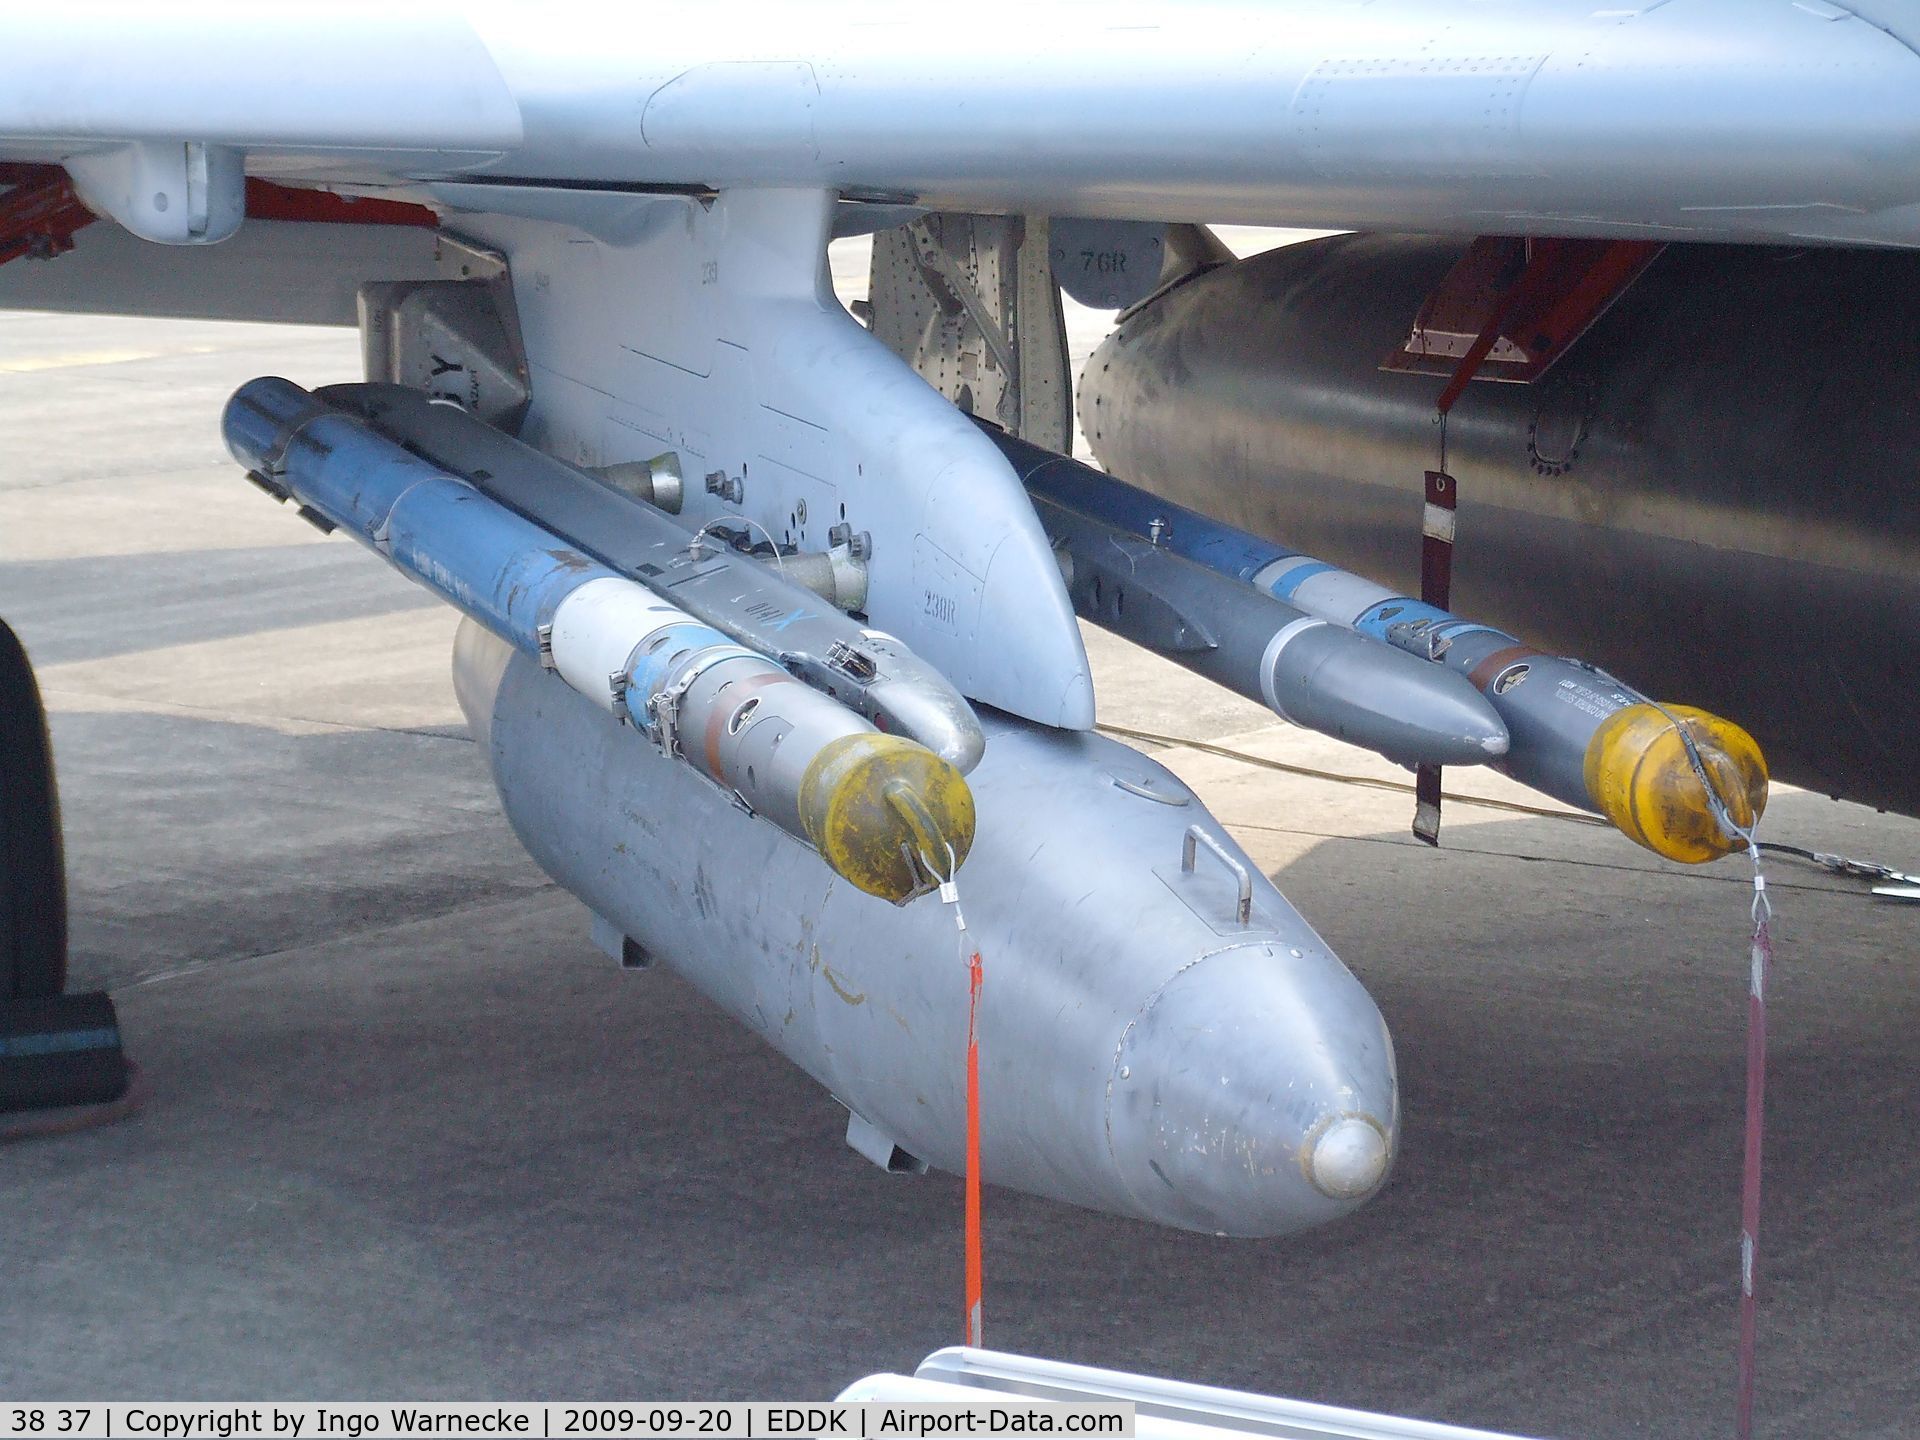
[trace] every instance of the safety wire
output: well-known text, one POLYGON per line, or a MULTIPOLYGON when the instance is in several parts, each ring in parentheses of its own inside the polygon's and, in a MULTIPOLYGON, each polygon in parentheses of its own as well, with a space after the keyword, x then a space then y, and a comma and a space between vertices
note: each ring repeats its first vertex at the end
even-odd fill
MULTIPOLYGON (((1193 738, 1101 722, 1094 727, 1101 733, 1150 744, 1182 748, 1281 773, 1350 786, 1413 795, 1416 787, 1408 782, 1304 766, 1193 738)), ((1920 876, 1878 863, 1771 841, 1758 841, 1761 854, 1801 860, 1840 877, 1878 881, 1873 894, 1906 901, 1920 898, 1920 876)), ((1599 816, 1568 809, 1533 805, 1465 792, 1445 791, 1442 797, 1447 803, 1606 829, 1613 828, 1611 822, 1599 816)))
POLYGON ((965 1054, 965 1139, 964 1302, 963 1343, 976 1348, 983 1347, 983 1244, 980 1143, 980 1086, 977 1023, 984 968, 979 948, 970 943, 957 885, 957 858, 950 844, 946 848, 947 863, 944 872, 929 863, 927 871, 938 879, 940 900, 952 909, 956 926, 958 955, 968 972, 969 984, 965 1054))
MULTIPOLYGON (((1763 854, 1787 855, 1816 864, 1835 874, 1894 882, 1875 891, 1905 898, 1920 887, 1920 878, 1882 865, 1757 839, 1757 824, 1742 826, 1733 816, 1685 724, 1663 704, 1631 691, 1662 714, 1675 729, 1691 769, 1702 785, 1716 823, 1747 852, 1753 871, 1747 1038, 1745 1132, 1741 1209, 1740 1313, 1735 1424, 1735 1440, 1751 1440, 1756 1369, 1757 1327, 1756 1287, 1761 1196, 1767 1049, 1767 991, 1773 959, 1772 908, 1762 863, 1763 854)), ((1400 791, 1413 790, 1406 783, 1307 768, 1197 740, 1102 724, 1101 731, 1151 743, 1171 744, 1309 778, 1400 791)), ((1596 817, 1468 795, 1448 795, 1457 802, 1585 824, 1607 824, 1596 817)), ((1612 684, 1621 684, 1613 677, 1595 671, 1612 684)))
POLYGON ((697 552, 702 543, 713 530, 732 524, 736 519, 748 526, 749 531, 758 530, 770 547, 777 572, 784 578, 784 558, 780 551, 778 543, 766 526, 748 516, 721 516, 704 524, 694 534, 690 547, 697 552))
POLYGON ((1648 701, 1672 724, 1694 773, 1702 785, 1715 820, 1729 837, 1743 842, 1753 867, 1753 895, 1750 910, 1753 926, 1750 946, 1744 1162, 1742 1184, 1741 1279, 1735 1427, 1735 1440, 1751 1440, 1756 1369, 1757 1327, 1756 1280, 1762 1186, 1767 1031, 1766 991, 1773 957, 1771 930, 1773 912, 1766 888, 1757 824, 1742 826, 1732 815, 1685 724, 1663 704, 1648 701))
MULTIPOLYGON (((1717 825, 1743 845, 1753 867, 1752 932, 1750 949, 1745 1138, 1742 1190, 1741 1289, 1735 1440, 1751 1440, 1757 1327, 1755 1288, 1760 1213, 1766 1057, 1766 988, 1773 955, 1771 924, 1773 914, 1762 866, 1763 844, 1757 837, 1754 825, 1743 826, 1734 819, 1685 724, 1665 706, 1633 690, 1629 692, 1651 705, 1674 726, 1690 766, 1701 783, 1717 825)), ((1100 729, 1142 740, 1172 743, 1306 776, 1396 790, 1411 790, 1404 782, 1384 781, 1314 770, 1195 741, 1103 725, 1100 729)), ((1784 847, 1769 847, 1804 856, 1837 872, 1912 879, 1890 869, 1784 847)), ((1603 824, 1598 818, 1476 797, 1458 796, 1459 801, 1547 817, 1603 824)), ((1621 683, 1597 669, 1596 673, 1617 686, 1621 683)))

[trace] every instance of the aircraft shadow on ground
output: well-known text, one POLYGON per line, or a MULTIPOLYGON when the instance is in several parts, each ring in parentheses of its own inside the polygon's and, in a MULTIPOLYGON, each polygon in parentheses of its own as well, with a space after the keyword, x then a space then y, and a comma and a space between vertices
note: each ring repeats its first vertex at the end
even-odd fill
POLYGON ((438 606, 439 600, 394 574, 368 565, 357 547, 344 544, 275 546, 9 562, 5 567, 0 614, 23 638, 37 667, 102 659, 179 645, 236 638, 273 630, 407 612, 438 606))
MULTIPOLYGON (((471 744, 371 730, 292 736, 243 722, 80 712, 54 718, 67 784, 81 983, 111 983, 212 959, 251 960, 121 992, 131 1035, 157 1093, 139 1125, 36 1154, 0 1192, 28 1256, 19 1297, 83 1310, 82 1282, 114 1300, 144 1272, 85 1280, 107 1260, 53 1224, 61 1194, 89 1236, 143 1228, 148 1210, 200 1215, 156 1238, 169 1285, 213 1289, 250 1330, 182 1320, 152 1352, 180 1395, 264 1386, 343 1395, 399 1374, 452 1393, 824 1394, 874 1368, 908 1367, 959 1328, 959 1182, 887 1178, 843 1147, 844 1115, 818 1087, 670 974, 585 963, 584 912, 544 882, 509 834, 471 744), (90 1157, 122 1177, 112 1193, 80 1184, 90 1157), (230 1197, 263 1192, 273 1204, 239 1215, 230 1197), (305 1284, 317 1265, 340 1279, 328 1294, 305 1284)), ((1402 1150, 1387 1190, 1346 1222, 1286 1242, 1184 1235, 989 1189, 988 1338, 1006 1348, 1534 1433, 1698 1436, 1725 1415, 1737 1233, 1745 925, 1740 887, 1628 870, 1524 862, 1467 848, 1641 863, 1614 838, 1524 819, 1458 828, 1455 850, 1323 842, 1275 877, 1375 994, 1395 1033, 1403 1087, 1402 1150)), ((1915 1260, 1914 1021, 1909 911, 1783 885, 1768 1211, 1768 1324, 1775 1334, 1845 1326, 1847 1343, 1774 1348, 1769 1382, 1790 1396, 1861 1393, 1854 1411, 1892 1423, 1912 1413, 1911 1320, 1896 1277, 1915 1260)), ((59 1376, 72 1357, 22 1331, 6 1344, 23 1376, 59 1376)), ((1782 796, 1774 823, 1818 829, 1822 799, 1782 796)))

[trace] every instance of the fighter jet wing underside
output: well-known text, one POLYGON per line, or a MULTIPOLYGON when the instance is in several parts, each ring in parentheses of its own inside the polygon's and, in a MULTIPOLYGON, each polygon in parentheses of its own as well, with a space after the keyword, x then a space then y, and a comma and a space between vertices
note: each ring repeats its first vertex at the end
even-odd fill
MULTIPOLYGON (((1407 599, 1316 561, 1314 588, 1251 583, 1293 555, 1111 488, 1019 446, 1072 447, 1055 252, 1073 224, 1112 222, 1110 309, 1142 301, 1174 221, 1920 249, 1920 52, 1879 0, 1420 3, 994 4, 953 28, 890 5, 402 8, 206 3, 159 12, 83 3, 0 18, 0 256, 0 303, 361 324, 370 374, 459 409, 440 427, 371 399, 256 381, 227 409, 227 441, 258 486, 413 577, 464 613, 455 680, 514 827, 540 864, 592 907, 611 946, 671 963, 845 1102, 864 1154, 958 1166, 966 1110, 954 1084, 967 977, 952 955, 959 900, 1004 977, 983 1004, 988 1178, 1111 1211, 1224 1234, 1280 1234, 1345 1213, 1384 1184, 1399 1135, 1393 1048, 1370 997, 1189 791, 1160 766, 1099 736, 1076 610, 1298 719, 1416 764, 1502 759, 1541 690, 1510 657, 1489 680, 1369 611, 1407 599), (835 226, 892 230, 878 250, 897 275, 865 327, 834 300, 823 267, 835 226), (580 520, 610 494, 644 510, 649 534, 580 520), (50 177, 72 192, 57 234, 21 198, 50 177), (930 714, 967 740, 931 743, 930 714)), ((1646 717, 1625 690, 1519 736, 1580 804, 1578 744, 1615 711, 1646 717)), ((1765 784, 1759 760, 1731 741, 1741 783, 1765 784)))

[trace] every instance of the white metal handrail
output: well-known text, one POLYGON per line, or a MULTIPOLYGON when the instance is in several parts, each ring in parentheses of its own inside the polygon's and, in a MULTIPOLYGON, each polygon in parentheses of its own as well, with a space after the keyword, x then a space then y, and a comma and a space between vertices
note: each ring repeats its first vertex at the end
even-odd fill
POLYGON ((1135 1405, 1138 1440, 1215 1440, 1233 1433, 1273 1437, 1277 1440, 1517 1440, 1521 1437, 1136 1375, 967 1347, 951 1347, 929 1354, 912 1377, 883 1374, 862 1379, 838 1397, 844 1401, 955 1401, 991 1393, 1047 1401, 1081 1403, 1116 1401, 1135 1405))

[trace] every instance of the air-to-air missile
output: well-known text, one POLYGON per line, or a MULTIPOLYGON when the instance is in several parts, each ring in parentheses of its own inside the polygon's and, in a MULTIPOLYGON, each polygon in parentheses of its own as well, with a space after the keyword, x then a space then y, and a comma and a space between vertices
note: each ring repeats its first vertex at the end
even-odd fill
POLYGON ((974 809, 965 780, 949 762, 905 736, 885 734, 841 703, 642 584, 622 576, 528 519, 289 382, 270 378, 250 382, 229 401, 222 424, 229 448, 266 490, 295 500, 329 527, 343 529, 523 652, 542 660, 574 691, 651 738, 660 749, 787 833, 812 845, 839 875, 869 893, 899 902, 931 888, 965 858, 973 837, 974 809))
MULTIPOLYGON (((1716 796, 1737 826, 1749 828, 1765 806, 1769 778, 1758 745, 1737 724, 1692 707, 1658 704, 1592 665, 1544 653, 1501 630, 1473 622, 1178 506, 1080 463, 995 436, 1012 455, 1043 516, 1056 510, 1094 517, 1100 524, 1215 572, 1248 594, 1269 598, 1401 652, 1419 666, 1471 688, 1505 727, 1506 752, 1485 757, 1492 767, 1569 805, 1601 813, 1630 838, 1668 859, 1699 863, 1727 854, 1741 843, 1714 812, 1716 796), (1694 767, 1696 757, 1714 786, 1712 797, 1694 767)), ((1385 705, 1420 693, 1382 681, 1373 703, 1385 705)))
MULTIPOLYGON (((1352 1211, 1385 1181, 1397 1142, 1398 1102, 1391 1040, 1371 997, 1183 784, 1155 761, 1104 737, 983 713, 984 751, 966 781, 921 745, 885 735, 700 618, 661 619, 666 602, 638 581, 662 551, 622 575, 544 525, 530 486, 521 515, 451 473, 447 444, 419 430, 413 452, 281 380, 248 385, 227 409, 228 444, 264 485, 362 538, 468 613, 455 645, 454 685, 514 829, 538 864, 592 909, 600 942, 629 962, 669 965, 828 1088, 849 1109, 848 1143, 888 1169, 962 1168, 965 1150, 964 1054, 969 980, 956 940, 982 952, 986 976, 979 1016, 985 1178, 1032 1193, 1182 1228, 1253 1237, 1293 1232, 1352 1211), (800 758, 828 729, 888 742, 874 769, 913 751, 904 779, 932 822, 885 803, 885 784, 853 786, 850 804, 809 812, 794 762, 738 784, 755 753, 729 742, 736 715, 745 745, 773 695, 808 709, 780 747, 800 758), (627 718, 645 728, 695 656, 716 648, 765 685, 750 696, 708 694, 697 675, 672 712, 677 746, 637 742, 627 718), (971 839, 954 906, 925 893, 907 851, 971 839), (839 861, 867 831, 896 850, 893 888, 839 861), (660 667, 626 644, 666 633, 660 667)), ((502 435, 474 482, 508 484, 544 458, 502 435)), ((739 583, 778 573, 734 555, 739 583)))
POLYGON ((977 763, 984 742, 972 709, 941 673, 895 639, 840 612, 859 608, 864 575, 851 534, 823 555, 786 555, 770 545, 764 566, 725 544, 697 542, 656 503, 677 495, 677 459, 673 456, 596 475, 554 459, 451 404, 397 384, 356 384, 325 387, 317 398, 363 419, 369 426, 617 571, 741 643, 776 656, 784 667, 889 733, 915 739, 965 773, 977 763), (802 581, 830 593, 830 604, 802 581), (663 474, 672 488, 661 494, 663 474))
POLYGON ((983 425, 1028 486, 1043 529, 1056 548, 1077 614, 1272 709, 1283 718, 1409 764, 1483 764, 1507 753, 1508 730, 1491 705, 1464 677, 1208 569, 1162 544, 1164 526, 1136 535, 1077 503, 1066 488, 1049 485, 1050 472, 1075 462, 983 425))
MULTIPOLYGON (((1909 473, 1920 422, 1910 379, 1920 355, 1920 253, 1891 249, 1679 243, 1668 245, 1579 338, 1558 330, 1544 340, 1519 316, 1449 413, 1443 468, 1457 481, 1460 523, 1449 607, 1551 653, 1591 658, 1644 694, 1679 698, 1738 721, 1763 745, 1770 775, 1839 798, 1920 815, 1920 767, 1912 763, 1907 721, 1920 688, 1920 649, 1886 640, 1920 632, 1920 490, 1909 473)), ((1468 312, 1446 306, 1449 272, 1484 243, 1437 235, 1347 233, 1284 246, 1184 278, 1128 312, 1086 366, 1077 401, 1092 455, 1106 470, 1168 500, 1410 594, 1420 594, 1423 473, 1439 464, 1436 401, 1448 379, 1406 371, 1429 342, 1428 366, 1451 374, 1474 337, 1444 334, 1468 312)), ((1597 690, 1620 689, 1577 674, 1564 677, 1597 690)))

